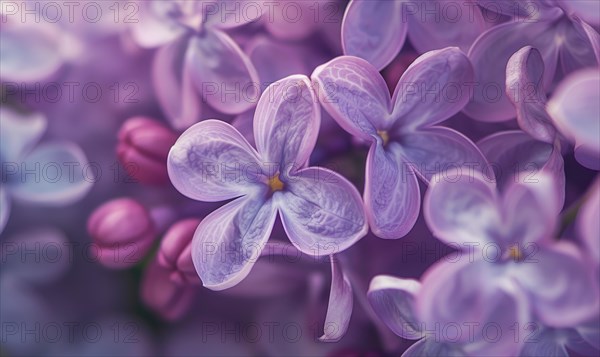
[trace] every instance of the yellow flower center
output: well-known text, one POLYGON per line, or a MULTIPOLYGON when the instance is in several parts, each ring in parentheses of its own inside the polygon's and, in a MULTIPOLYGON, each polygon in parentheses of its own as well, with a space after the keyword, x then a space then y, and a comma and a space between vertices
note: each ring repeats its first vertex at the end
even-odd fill
POLYGON ((523 256, 522 252, 518 246, 519 245, 514 245, 510 247, 508 253, 509 258, 513 259, 516 262, 522 261, 523 260, 523 256))
POLYGON ((283 190, 284 186, 284 183, 279 179, 279 175, 275 175, 274 177, 270 178, 268 184, 271 190, 271 192, 274 192, 283 190))
POLYGON ((389 133, 388 135, 387 131, 379 131, 378 129, 377 134, 382 138, 383 142, 383 145, 386 145, 389 141, 389 133))

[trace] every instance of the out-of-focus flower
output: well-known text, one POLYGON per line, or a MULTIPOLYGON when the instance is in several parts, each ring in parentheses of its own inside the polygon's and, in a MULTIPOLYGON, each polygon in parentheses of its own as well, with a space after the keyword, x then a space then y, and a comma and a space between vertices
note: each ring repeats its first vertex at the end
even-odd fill
POLYGON ((420 193, 417 176, 427 183, 435 173, 447 171, 449 167, 460 167, 466 164, 478 170, 488 165, 478 148, 463 135, 451 129, 435 125, 447 119, 461 110, 469 98, 466 94, 472 75, 472 69, 467 57, 458 48, 447 48, 442 50, 432 51, 418 58, 406 71, 398 83, 392 100, 384 80, 374 67, 364 60, 356 57, 342 56, 317 68, 311 77, 317 86, 320 102, 341 127, 353 135, 371 144, 366 165, 364 199, 371 228, 378 237, 393 239, 406 235, 414 225, 420 210, 420 193))
POLYGON ((169 129, 160 124, 156 121, 143 117, 134 117, 126 121, 121 128, 118 134, 119 142, 117 146, 117 155, 121 164, 132 178, 142 183, 153 184, 164 184, 169 182, 166 166, 168 152, 177 139, 177 135, 169 129))
POLYGON ((597 178, 592 185, 586 196, 586 200, 581 209, 577 218, 577 232, 579 237, 582 241, 587 251, 600 269, 600 225, 598 222, 600 215, 600 178, 597 178))
POLYGON ((452 46, 459 47, 466 52, 477 36, 485 30, 486 26, 483 16, 475 3, 468 1, 459 3, 444 0, 426 1, 406 1, 394 0, 386 1, 352 0, 347 7, 342 26, 342 42, 345 54, 360 57, 371 63, 377 70, 381 70, 392 61, 402 48, 408 35, 412 45, 420 53, 452 46))
MULTIPOLYGON (((496 1, 479 0, 479 4, 490 11, 513 17, 510 21, 498 25, 484 32, 473 44, 468 54, 474 66, 476 83, 471 100, 464 109, 465 113, 475 119, 488 122, 493 122, 509 120, 515 116, 515 109, 505 94, 506 82, 506 67, 510 57, 520 49, 528 45, 537 48, 543 57, 546 67, 541 80, 540 88, 543 93, 550 89, 556 73, 568 74, 579 68, 597 66, 600 59, 600 37, 597 31, 577 17, 568 17, 556 2, 540 1, 496 1), (557 68, 560 60, 561 69, 557 68)), ((541 71, 539 67, 534 71, 541 71)))
POLYGON ((597 282, 583 255, 573 244, 566 241, 554 242, 553 237, 562 205, 559 192, 551 175, 540 172, 532 180, 510 184, 502 193, 498 193, 496 186, 480 174, 460 176, 457 181, 433 180, 425 196, 423 211, 428 225, 437 238, 459 250, 458 254, 436 263, 423 277, 417 305, 421 317, 427 321, 435 321, 443 326, 452 323, 481 322, 474 330, 476 334, 484 333, 485 322, 494 322, 504 329, 517 323, 518 329, 513 336, 504 335, 496 345, 506 355, 516 355, 525 341, 513 338, 527 332, 524 323, 535 321, 549 327, 570 328, 585 323, 593 316, 597 316, 600 301, 597 282))
POLYGON ((240 133, 230 125, 221 121, 209 120, 195 125, 182 134, 169 154, 168 169, 172 183, 180 192, 193 199, 204 201, 220 201, 237 198, 204 218, 196 231, 192 245, 192 259, 204 286, 214 290, 221 290, 234 286, 247 276, 268 240, 278 212, 290 241, 302 252, 314 256, 330 255, 346 249, 366 234, 368 229, 362 202, 356 188, 342 176, 328 169, 308 166, 308 160, 317 139, 320 121, 320 110, 308 77, 298 75, 288 77, 269 86, 259 101, 254 118, 254 134, 257 150, 250 146, 240 133))
POLYGON ((244 1, 147 1, 138 1, 140 9, 140 21, 132 25, 133 34, 138 43, 145 47, 162 46, 156 54, 153 71, 153 79, 158 100, 175 129, 185 129, 200 119, 202 103, 206 103, 220 112, 227 114, 239 114, 253 107, 258 99, 260 92, 258 87, 259 79, 253 64, 234 41, 223 30, 231 29, 256 20, 263 14, 260 10, 252 17, 238 12, 244 1), (229 9, 235 9, 233 14, 229 9))
POLYGON ((40 205, 61 206, 68 205, 82 198, 91 188, 91 181, 86 175, 87 160, 85 155, 79 147, 71 143, 63 142, 53 142, 38 144, 46 128, 46 118, 41 114, 21 114, 6 106, 0 106, 0 162, 2 166, 2 176, 0 186, 0 234, 9 218, 11 198, 21 202, 40 205))
POLYGON ((592 25, 600 25, 600 2, 596 1, 584 0, 558 0, 560 6, 564 9, 567 14, 571 16, 575 15, 592 25))
POLYGON ((560 83, 548 103, 548 111, 559 131, 569 139, 575 146, 575 157, 582 165, 595 170, 600 170, 600 71, 596 68, 582 70, 572 74, 560 83))
POLYGON ((197 293, 197 288, 192 286, 174 283, 171 278, 172 274, 171 270, 161 266, 155 258, 145 269, 141 284, 141 298, 145 305, 146 305, 165 320, 173 321, 182 318, 188 311, 192 305, 197 293))
POLYGON ((109 268, 121 269, 135 265, 143 258, 150 248, 156 236, 154 224, 147 209, 132 198, 119 198, 107 202, 96 209, 90 217, 87 223, 87 229, 97 249, 98 261, 109 268))
POLYGON ((191 245, 195 230, 201 220, 192 218, 179 221, 172 225, 165 234, 161 242, 160 249, 158 253, 158 263, 164 268, 171 271, 170 276, 171 281, 178 284, 196 284, 200 285, 201 282, 195 269, 192 260, 191 245))

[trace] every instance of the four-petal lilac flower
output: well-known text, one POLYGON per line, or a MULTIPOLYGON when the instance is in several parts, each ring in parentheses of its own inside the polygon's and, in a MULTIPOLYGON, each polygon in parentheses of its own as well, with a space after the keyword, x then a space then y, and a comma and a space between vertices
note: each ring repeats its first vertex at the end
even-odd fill
POLYGON ((472 78, 472 69, 468 59, 457 47, 429 52, 418 58, 406 71, 401 78, 391 99, 385 81, 373 66, 359 57, 345 56, 339 57, 317 68, 311 77, 317 86, 321 104, 344 130, 371 144, 366 165, 364 200, 371 228, 376 235, 383 238, 394 239, 406 235, 414 225, 420 210, 420 191, 416 174, 427 183, 435 173, 466 164, 480 170, 487 166, 485 159, 477 147, 466 137, 454 130, 436 125, 460 111, 468 100, 469 83, 472 78))
POLYGON ((368 228, 362 201, 356 188, 342 176, 327 169, 306 166, 317 139, 320 121, 320 108, 307 76, 296 75, 288 77, 269 86, 259 100, 254 119, 255 150, 240 133, 229 124, 215 120, 209 120, 196 124, 183 133, 171 150, 168 160, 168 172, 174 186, 187 197, 202 201, 221 201, 236 198, 203 219, 195 233, 192 244, 192 259, 204 286, 214 290, 221 290, 234 286, 247 276, 269 237, 278 212, 289 239, 303 253, 318 256, 336 253, 349 247, 366 234, 368 228))

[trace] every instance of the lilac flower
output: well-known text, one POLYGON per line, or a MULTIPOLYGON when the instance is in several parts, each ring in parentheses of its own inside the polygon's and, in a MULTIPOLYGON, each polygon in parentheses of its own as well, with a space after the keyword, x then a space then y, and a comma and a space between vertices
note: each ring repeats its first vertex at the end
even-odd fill
POLYGON ((391 99, 385 81, 373 66, 360 58, 348 56, 339 57, 317 68, 311 77, 317 86, 321 104, 342 128, 358 138, 371 143, 366 165, 364 199, 371 229, 379 237, 391 239, 405 236, 414 225, 419 213, 420 205, 419 185, 415 173, 427 183, 436 172, 467 164, 478 169, 486 166, 484 157, 472 142, 454 130, 436 125, 460 111, 468 99, 467 88, 472 76, 472 69, 466 56, 457 47, 428 52, 415 61, 402 76, 391 99))
POLYGON ((562 8, 568 13, 574 13, 571 16, 575 15, 588 23, 592 25, 600 25, 600 3, 596 1, 582 0, 558 0, 562 8))
POLYGON ((404 279, 383 275, 379 275, 372 279, 368 293, 368 299, 378 317, 397 335, 405 339, 417 341, 402 354, 403 357, 430 356, 482 356, 515 355, 518 351, 519 345, 505 337, 500 341, 493 341, 484 334, 476 331, 478 322, 486 323, 493 321, 504 330, 510 328, 511 317, 522 323, 525 315, 518 311, 511 309, 511 305, 521 297, 513 295, 505 295, 499 294, 486 302, 491 306, 503 309, 490 316, 485 316, 489 321, 471 321, 471 330, 467 331, 468 326, 455 324, 442 325, 439 321, 429 319, 431 315, 422 313, 419 308, 419 294, 425 289, 420 282, 410 279, 404 279))
POLYGON ((561 82, 548 103, 548 112, 559 131, 575 145, 575 157, 582 165, 595 170, 600 170, 600 123, 600 70, 596 69, 582 70, 574 73, 561 82))
POLYGON ((202 201, 220 201, 237 198, 204 218, 195 233, 192 245, 192 259, 204 286, 214 290, 221 290, 234 286, 247 276, 257 258, 255 254, 263 249, 269 237, 278 212, 286 232, 293 245, 304 253, 319 256, 343 251, 367 233, 367 224, 360 196, 352 184, 336 173, 323 168, 306 166, 317 137, 320 119, 319 107, 308 78, 299 75, 288 77, 269 86, 259 101, 254 119, 254 133, 257 150, 250 146, 243 136, 229 124, 215 120, 208 120, 195 125, 183 133, 171 150, 168 160, 168 172, 174 186, 187 197, 202 201))
POLYGON ((194 232, 201 220, 191 218, 179 221, 172 225, 165 234, 161 242, 160 248, 157 257, 158 262, 161 266, 169 271, 170 280, 175 283, 182 285, 190 284, 191 285, 200 283, 192 261, 191 252, 191 244, 194 232))
POLYGON ((408 35, 412 45, 421 53, 450 46, 457 46, 466 52, 471 44, 481 32, 485 30, 486 24, 478 7, 472 2, 453 2, 444 0, 426 1, 415 0, 405 1, 396 0, 386 1, 352 0, 347 7, 342 26, 342 42, 345 54, 360 57, 366 60, 379 70, 388 65, 401 50, 408 35))
MULTIPOLYGON (((502 326, 518 323, 520 335, 523 321, 509 314, 526 309, 526 321, 538 321, 549 327, 573 327, 583 323, 598 313, 599 304, 598 285, 581 252, 572 244, 566 241, 552 242, 561 205, 560 194, 551 176, 540 171, 532 181, 512 183, 499 194, 495 185, 480 174, 462 176, 456 181, 432 181, 424 201, 424 216, 435 237, 461 251, 456 256, 433 266, 423 277, 423 288, 419 295, 418 310, 423 319, 443 324, 476 321, 496 321, 487 317, 492 316, 503 321, 502 326), (520 297, 510 303, 493 304, 504 296, 520 297)), ((502 354, 515 354, 524 340, 518 340, 517 346, 510 347, 502 354)), ((509 344, 514 338, 510 336, 502 340, 509 344)), ((484 323, 474 328, 480 333, 484 323)))
POLYGON ((560 3, 539 1, 526 1, 522 2, 508 1, 496 2, 481 0, 478 4, 489 9, 515 18, 485 31, 473 44, 468 53, 474 67, 476 84, 471 100, 464 110, 466 114, 475 119, 488 122, 495 122, 509 120, 515 116, 515 110, 505 94, 506 68, 509 58, 517 51, 525 46, 533 46, 539 50, 546 66, 540 85, 542 92, 548 91, 557 72, 567 74, 579 68, 597 66, 600 58, 600 37, 596 30, 576 17, 570 17, 559 7, 560 3))
POLYGON ((577 218, 576 226, 578 235, 596 265, 600 274, 600 246, 599 242, 600 238, 600 226, 598 223, 598 217, 600 217, 600 178, 597 178, 592 185, 587 194, 586 200, 581 209, 577 218))
POLYGON ((201 104, 197 97, 197 92, 205 102, 218 111, 227 114, 238 114, 254 106, 260 92, 256 86, 259 81, 255 68, 240 48, 223 30, 234 28, 255 20, 256 18, 228 12, 227 9, 241 5, 245 1, 215 1, 211 2, 193 1, 140 1, 141 20, 132 27, 133 37, 144 47, 162 46, 156 54, 153 71, 153 78, 158 99, 165 113, 175 129, 185 129, 199 120, 202 111, 201 104))
POLYGON ((18 113, 6 106, 1 106, 0 111, 0 162, 2 166, 2 180, 0 184, 0 234, 4 228, 9 216, 11 199, 26 203, 55 206, 63 206, 73 203, 85 195, 91 187, 91 183, 84 175, 84 169, 88 163, 85 155, 81 149, 74 144, 65 142, 53 142, 37 145, 46 129, 46 118, 40 113, 27 115, 18 113))

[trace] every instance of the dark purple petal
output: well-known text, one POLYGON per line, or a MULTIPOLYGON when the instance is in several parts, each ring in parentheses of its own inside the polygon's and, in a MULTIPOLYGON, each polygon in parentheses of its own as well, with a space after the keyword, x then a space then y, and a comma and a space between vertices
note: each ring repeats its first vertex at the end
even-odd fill
POLYGON ((188 38, 183 38, 159 48, 155 55, 152 72, 153 83, 157 99, 166 116, 174 129, 183 130, 200 120, 201 108, 200 100, 193 86, 190 71, 190 66, 185 59, 187 46, 188 42, 188 38))
POLYGON ((258 74, 248 57, 228 35, 218 30, 208 30, 201 36, 194 36, 190 38, 189 47, 186 56, 186 64, 189 68, 189 72, 196 89, 210 106, 219 111, 226 114, 239 114, 253 107, 258 99, 260 91, 258 74))
POLYGON ((546 67, 544 73, 543 88, 547 89, 555 73, 558 56, 558 49, 555 45, 555 29, 551 27, 552 21, 539 21, 531 22, 509 22, 496 26, 485 32, 476 40, 469 51, 468 55, 474 67, 476 82, 471 100, 463 110, 469 116, 480 121, 491 122, 504 121, 515 117, 515 110, 505 93, 506 77, 506 68, 509 58, 517 51, 525 46, 530 45, 539 49, 542 55, 546 67))
POLYGON ((223 290, 234 286, 240 282, 249 274, 252 267, 259 257, 271 233, 276 216, 277 210, 271 199, 266 201, 259 196, 239 198, 218 209, 202 220, 195 233, 192 243, 192 259, 204 286, 212 290, 223 290))
POLYGON ((348 278, 343 272, 338 259, 334 255, 330 256, 331 264, 332 279, 327 312, 324 327, 324 334, 318 339, 323 342, 337 342, 344 336, 348 328, 353 308, 353 292, 352 287, 348 278))
POLYGON ((184 132, 171 149, 167 162, 167 167, 170 179, 175 188, 185 195, 196 200, 205 201, 222 201, 246 194, 263 185, 261 178, 262 168, 257 153, 237 130, 227 123, 216 120, 206 120, 195 125, 184 132))
POLYGON ((598 217, 600 217, 600 179, 596 179, 589 190, 585 202, 579 212, 577 219, 577 231, 580 238, 583 242, 588 250, 591 256, 595 259, 596 263, 600 264, 600 224, 598 224, 598 217))
POLYGON ((348 5, 342 24, 342 43, 344 50, 344 54, 359 57, 369 61, 378 71, 382 69, 394 59, 404 44, 408 28, 407 20, 402 17, 402 1, 384 1, 352 0, 348 5))
POLYGON ((282 223, 291 242, 303 253, 315 256, 328 255, 341 252, 366 235, 368 227, 362 202, 360 195, 354 186, 342 176, 328 169, 316 167, 310 167, 299 171, 286 180, 283 192, 275 192, 274 199, 278 201, 282 223))
POLYGON ((400 146, 394 142, 390 143, 387 149, 383 147, 381 142, 372 145, 367 158, 365 172, 365 187, 364 194, 365 206, 371 229, 376 236, 387 239, 396 239, 405 236, 414 226, 419 214, 421 198, 417 177, 412 167, 403 161, 400 146))
POLYGON ((423 129, 401 136, 398 140, 402 148, 402 155, 406 162, 410 164, 419 175, 427 182, 436 174, 445 173, 453 169, 459 169, 463 175, 475 170, 482 171, 489 165, 480 150, 467 137, 455 130, 443 127, 432 127, 423 129))
POLYGON ((413 340, 422 338, 424 335, 421 331, 421 322, 416 315, 415 306, 416 300, 416 296, 421 286, 420 282, 409 279, 402 279, 390 276, 380 275, 373 278, 368 291, 368 299, 373 309, 379 318, 397 335, 406 339, 413 340))
POLYGON ((0 211, 0 234, 2 233, 10 215, 11 205, 11 201, 5 188, 4 185, 0 185, 0 207, 3 207, 0 211))
POLYGON ((320 125, 320 110, 317 99, 308 78, 302 75, 293 75, 285 78, 270 85, 261 97, 254 115, 254 136, 259 154, 263 160, 279 165, 281 171, 299 168, 306 164, 316 142, 320 125))
MULTIPOLYGON (((342 56, 316 68, 311 77, 316 86, 317 93, 321 104, 340 126, 353 135, 365 140, 372 141, 378 130, 387 130, 393 123, 390 116, 390 95, 384 79, 374 67, 364 60, 356 57, 342 56)), ((372 1, 363 1, 368 4, 372 1)))
POLYGON ((528 291, 532 298, 532 308, 538 319, 548 325, 556 327, 572 327, 587 321, 598 313, 600 299, 597 279, 593 271, 587 267, 582 255, 574 245, 562 240, 550 249, 542 247, 523 262, 511 265, 511 274, 516 281, 528 291))
POLYGON ((515 53, 509 60, 507 66, 506 83, 507 95, 516 108, 518 125, 533 137, 541 141, 552 143, 556 135, 556 131, 552 122, 546 111, 546 102, 547 100, 543 86, 544 64, 542 56, 538 50, 530 46, 526 46, 515 53))
POLYGON ((600 38, 598 32, 577 18, 564 20, 557 26, 560 30, 560 59, 563 73, 568 74, 576 70, 588 67, 598 67, 600 60, 599 48, 600 38))
POLYGON ((395 89, 392 101, 393 105, 393 118, 398 120, 403 129, 433 125, 447 119, 461 110, 469 100, 473 78, 473 69, 469 60, 465 54, 456 47, 451 47, 440 50, 431 51, 419 57, 409 66, 400 79, 395 89))
POLYGON ((495 185, 476 170, 473 174, 457 174, 451 171, 448 176, 440 175, 433 177, 424 198, 423 213, 427 224, 434 236, 446 243, 450 243, 457 247, 463 244, 484 244, 493 242, 490 233, 497 231, 501 224, 501 217, 497 207, 498 199, 495 185))

